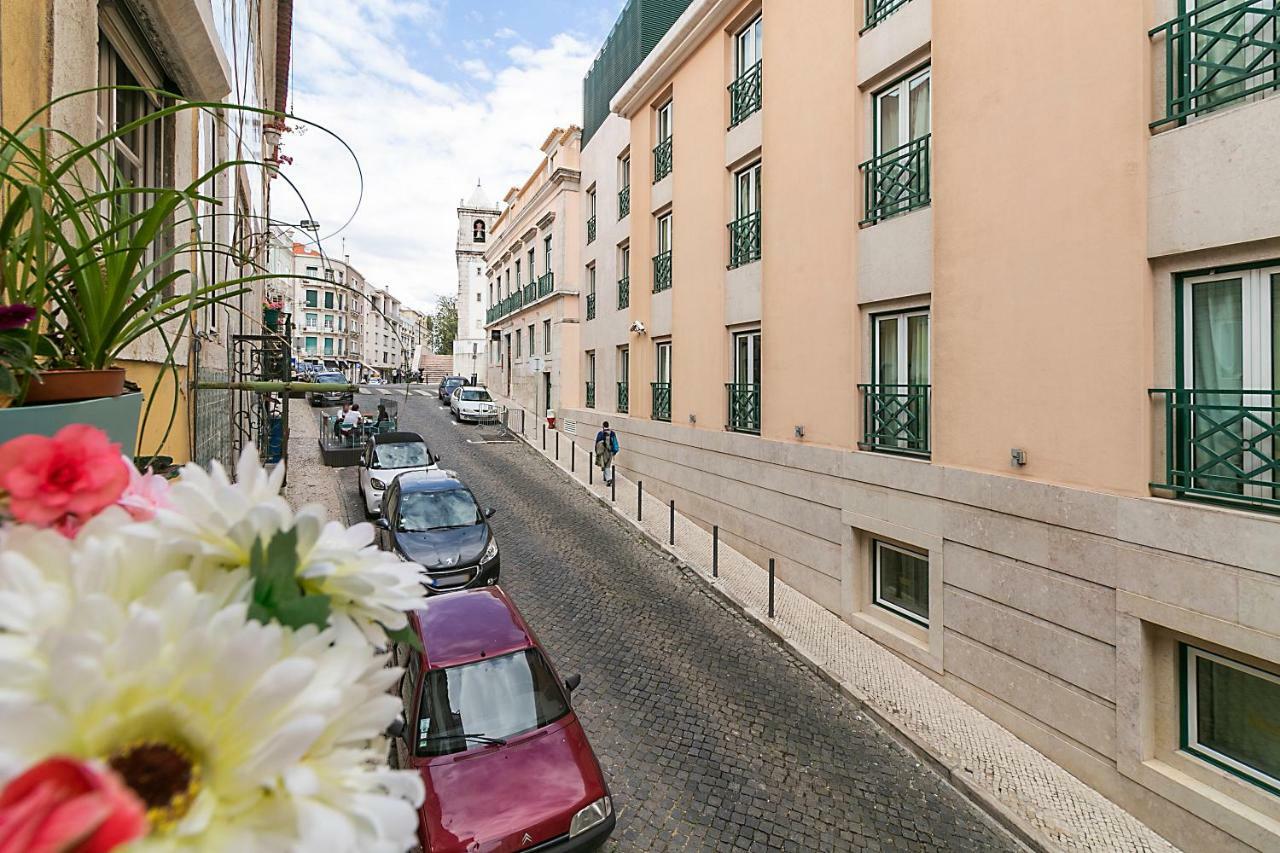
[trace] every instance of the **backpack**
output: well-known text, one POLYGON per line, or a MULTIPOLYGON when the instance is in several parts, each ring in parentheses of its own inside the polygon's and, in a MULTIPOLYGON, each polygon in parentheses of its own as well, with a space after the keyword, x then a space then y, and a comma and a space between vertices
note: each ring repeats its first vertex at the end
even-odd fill
POLYGON ((616 455, 620 449, 616 433, 611 430, 609 434, 610 452, 616 455))

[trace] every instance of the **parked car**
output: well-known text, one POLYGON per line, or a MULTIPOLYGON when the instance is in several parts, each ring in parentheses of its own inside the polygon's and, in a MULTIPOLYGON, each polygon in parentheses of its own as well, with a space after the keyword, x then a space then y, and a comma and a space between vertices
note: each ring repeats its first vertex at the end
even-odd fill
POLYGON ((467 384, 467 378, 460 376, 447 376, 442 379, 438 386, 438 396, 441 402, 448 402, 452 393, 456 388, 467 384))
POLYGON ((389 432, 376 434, 370 437, 361 461, 359 486, 367 516, 377 516, 381 510, 382 499, 386 489, 400 474, 437 468, 438 458, 433 455, 421 435, 409 432, 389 432))
POLYGON ((370 378, 367 383, 368 385, 375 386, 384 385, 386 384, 385 380, 380 377, 374 377, 370 378))
POLYGON ((460 386, 455 388, 450 397, 450 408, 452 416, 461 421, 470 420, 477 422, 484 420, 496 420, 499 415, 498 407, 486 388, 477 386, 460 386))
POLYGON ((402 558, 422 565, 426 573, 424 583, 429 594, 440 593, 497 583, 500 572, 499 548, 488 521, 494 514, 493 508, 482 511, 469 489, 451 471, 429 470, 401 474, 389 483, 382 504, 382 516, 377 520, 379 548, 398 553, 402 558))
MULTIPOLYGON (((312 406, 339 405, 354 402, 353 392, 349 390, 341 390, 337 391, 309 392, 308 398, 312 406)), ((319 383, 333 383, 350 384, 348 379, 342 373, 332 372, 323 372, 315 375, 311 381, 319 383)))
POLYGON ((614 830, 616 820, 608 784, 569 698, 582 679, 575 675, 563 681, 513 603, 498 587, 463 592, 433 600, 427 608, 409 614, 410 626, 421 642, 422 651, 398 646, 397 659, 407 667, 400 686, 406 724, 395 726, 399 766, 420 772, 427 796, 419 812, 419 838, 425 853, 460 853, 464 851, 584 851, 597 849, 614 830))

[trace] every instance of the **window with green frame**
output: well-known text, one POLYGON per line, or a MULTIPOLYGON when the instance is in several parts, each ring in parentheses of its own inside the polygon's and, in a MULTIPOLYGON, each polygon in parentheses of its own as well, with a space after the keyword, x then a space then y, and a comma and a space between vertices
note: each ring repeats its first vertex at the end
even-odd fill
POLYGON ((1184 752, 1280 796, 1280 693, 1280 675, 1184 643, 1181 647, 1181 709, 1182 729, 1181 746, 1184 752))

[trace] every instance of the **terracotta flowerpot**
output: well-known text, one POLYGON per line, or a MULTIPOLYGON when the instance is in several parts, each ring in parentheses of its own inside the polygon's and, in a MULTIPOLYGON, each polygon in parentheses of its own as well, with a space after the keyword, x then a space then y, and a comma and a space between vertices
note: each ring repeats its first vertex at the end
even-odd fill
POLYGON ((31 382, 24 403, 28 405, 69 402, 119 396, 124 392, 125 372, 124 368, 110 368, 102 370, 57 369, 42 372, 37 379, 31 382))

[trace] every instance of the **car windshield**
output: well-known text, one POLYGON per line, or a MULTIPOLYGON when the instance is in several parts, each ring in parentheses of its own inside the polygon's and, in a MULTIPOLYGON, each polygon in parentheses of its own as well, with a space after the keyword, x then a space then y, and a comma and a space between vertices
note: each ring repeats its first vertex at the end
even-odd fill
POLYGON ((471 494, 466 489, 451 489, 447 490, 402 493, 400 502, 399 529, 405 532, 424 532, 432 530, 470 526, 482 523, 483 519, 471 494))
POLYGON ((416 467, 424 467, 431 464, 430 455, 425 444, 418 442, 395 444, 379 444, 375 446, 375 451, 371 467, 375 469, 394 469, 416 467))
POLYGON ((341 374, 335 373, 321 373, 316 378, 316 382, 327 383, 337 383, 346 384, 347 382, 346 377, 341 374))
POLYGON ((472 389, 466 389, 461 392, 460 397, 462 401, 472 401, 491 402, 492 398, 487 390, 483 389, 474 390, 472 389))
POLYGON ((507 738, 545 726, 564 716, 570 710, 564 694, 549 665, 537 649, 528 649, 507 655, 440 670, 429 671, 425 680, 416 731, 418 756, 435 756, 451 754, 485 745, 460 735, 482 735, 487 738, 507 738))

